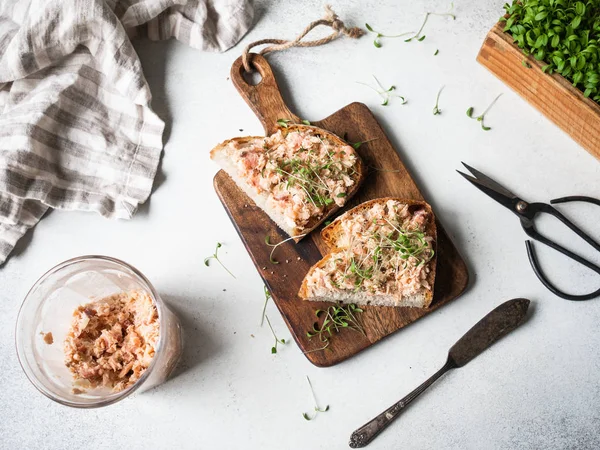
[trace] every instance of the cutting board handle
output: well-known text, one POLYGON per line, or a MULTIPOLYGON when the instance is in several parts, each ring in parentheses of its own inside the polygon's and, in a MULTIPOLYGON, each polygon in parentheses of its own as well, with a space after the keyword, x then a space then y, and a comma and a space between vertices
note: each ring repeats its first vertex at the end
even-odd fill
POLYGON ((241 55, 233 64, 231 70, 231 80, 238 91, 257 116, 261 123, 267 135, 274 133, 277 129, 277 119, 288 119, 296 123, 301 122, 299 118, 291 112, 284 102, 272 70, 270 66, 264 57, 260 55, 251 53, 249 56, 251 65, 258 71, 262 78, 258 84, 252 85, 247 82, 243 75, 245 71, 241 55))

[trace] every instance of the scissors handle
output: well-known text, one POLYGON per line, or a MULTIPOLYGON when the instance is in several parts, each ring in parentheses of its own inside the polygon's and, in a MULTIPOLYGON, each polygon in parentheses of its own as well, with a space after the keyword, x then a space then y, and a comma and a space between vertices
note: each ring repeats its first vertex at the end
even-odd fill
MULTIPOLYGON (((521 220, 522 227, 530 237, 554 249, 599 274, 600 274, 600 267, 567 249, 541 234, 536 230, 532 219, 539 213, 546 213, 554 216, 594 248, 600 252, 600 244, 578 227, 561 213, 552 206, 544 203, 533 203, 528 205, 528 217, 521 220)), ((600 296, 600 288, 592 293, 580 295, 569 294, 562 291, 552 284, 548 279, 542 270, 539 264, 531 241, 526 241, 526 247, 530 263, 537 277, 544 285, 547 288, 556 295, 567 300, 579 301, 591 299, 600 296)), ((571 197, 565 197, 552 200, 551 203, 564 203, 574 201, 582 201, 600 205, 600 200, 588 197, 575 196, 571 197)))
POLYGON ((584 196, 567 196, 565 197, 558 198, 550 201, 551 204, 565 203, 567 202, 578 201, 591 203, 600 206, 600 199, 584 196))

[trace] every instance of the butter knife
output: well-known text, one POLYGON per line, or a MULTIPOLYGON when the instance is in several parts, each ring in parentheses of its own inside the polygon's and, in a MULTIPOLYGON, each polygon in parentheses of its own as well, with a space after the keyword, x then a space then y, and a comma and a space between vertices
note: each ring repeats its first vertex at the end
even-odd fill
POLYGON ((449 351, 447 361, 443 367, 427 380, 404 398, 352 433, 349 444, 350 448, 362 448, 366 446, 391 424, 410 403, 445 373, 451 369, 462 367, 502 337, 518 327, 525 317, 530 301, 522 298, 518 298, 506 302, 497 307, 489 313, 474 326, 460 339, 455 343, 449 351))

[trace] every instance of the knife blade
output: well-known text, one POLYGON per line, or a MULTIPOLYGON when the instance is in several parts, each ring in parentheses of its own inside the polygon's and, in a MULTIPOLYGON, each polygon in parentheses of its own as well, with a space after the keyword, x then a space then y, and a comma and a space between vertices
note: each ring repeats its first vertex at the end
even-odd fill
POLYGON ((449 351, 449 356, 454 362, 457 367, 462 367, 498 340, 516 328, 524 319, 530 303, 527 299, 520 298, 507 301, 497 307, 489 313, 476 324, 462 337, 453 345, 449 351))
POLYGON ((501 338, 519 326, 525 318, 531 300, 520 298, 516 298, 503 303, 489 313, 477 323, 450 348, 445 365, 426 381, 405 397, 352 433, 349 444, 350 448, 361 448, 367 445, 394 421, 407 406, 446 372, 451 369, 462 367, 501 338))

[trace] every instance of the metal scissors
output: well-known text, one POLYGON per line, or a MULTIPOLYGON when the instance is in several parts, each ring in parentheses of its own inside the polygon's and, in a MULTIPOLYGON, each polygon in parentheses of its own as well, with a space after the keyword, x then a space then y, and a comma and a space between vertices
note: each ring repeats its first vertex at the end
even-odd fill
MULTIPOLYGON (((457 170, 457 172, 479 189, 514 213, 519 217, 521 225, 527 235, 533 239, 542 243, 554 249, 599 274, 600 274, 600 267, 547 238, 536 230, 534 222, 535 217, 541 213, 550 214, 558 219, 600 253, 600 244, 585 233, 550 204, 558 204, 577 201, 590 203, 600 206, 600 200, 584 196, 569 196, 551 200, 549 204, 543 203, 529 203, 520 198, 484 174, 463 162, 462 164, 474 175, 469 175, 457 170)), ((592 293, 581 295, 574 295, 563 292, 553 285, 547 278, 540 267, 531 240, 526 240, 526 248, 530 263, 536 275, 546 288, 556 295, 564 299, 578 301, 591 299, 600 296, 600 288, 592 293)))

